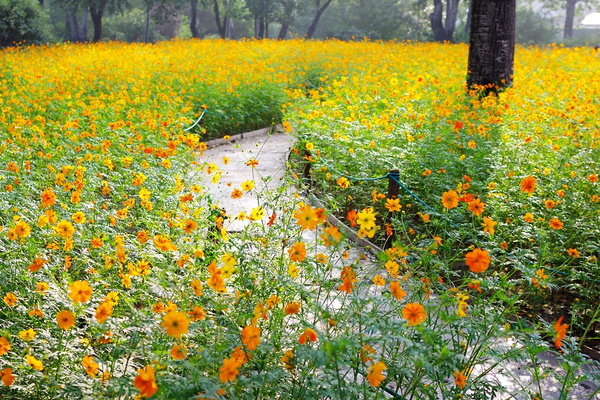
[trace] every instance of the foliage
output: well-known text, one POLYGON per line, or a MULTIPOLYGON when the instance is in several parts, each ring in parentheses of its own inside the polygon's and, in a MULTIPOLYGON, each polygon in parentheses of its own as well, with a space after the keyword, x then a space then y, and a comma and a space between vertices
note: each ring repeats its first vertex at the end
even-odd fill
MULTIPOLYGON (((600 313, 582 280, 597 273, 597 226, 588 223, 597 211, 596 153, 594 80, 591 66, 595 55, 584 49, 520 49, 516 85, 499 99, 464 94, 462 74, 442 63, 464 66, 466 46, 427 44, 351 42, 176 40, 154 44, 105 43, 5 49, 1 54, 0 129, 8 134, 0 146, 2 193, 0 197, 0 373, 0 395, 13 398, 126 398, 138 395, 157 398, 244 398, 359 399, 384 397, 383 387, 405 397, 478 399, 510 396, 534 397, 548 374, 559 381, 563 398, 581 379, 599 380, 593 364, 579 355, 580 344, 571 328, 590 321, 580 339, 591 333, 600 313), (254 191, 260 203, 247 212, 229 216, 207 193, 208 186, 226 177, 221 161, 207 157, 203 130, 247 129, 266 120, 237 119, 245 112, 260 112, 267 106, 266 119, 285 117, 284 128, 299 135, 297 150, 311 150, 322 197, 333 212, 357 211, 365 232, 385 223, 384 187, 353 182, 347 190, 338 186, 335 169, 366 177, 383 174, 393 166, 401 167, 401 180, 435 208, 428 221, 418 202, 403 195, 390 215, 398 239, 375 260, 357 252, 338 229, 326 222, 326 211, 288 194, 299 182, 293 171, 283 177, 280 189, 261 191, 260 186, 273 177, 259 175, 237 189, 243 197, 254 191), (558 321, 533 320, 531 327, 516 314, 522 303, 538 299, 561 284, 582 290, 581 307, 558 321), (477 195, 486 203, 483 216, 496 219, 496 232, 482 231, 482 220, 464 204, 444 210, 439 197, 450 190, 477 195), (511 360, 525 360, 532 380, 515 377, 516 390, 500 387, 490 375, 511 360), (535 361, 548 336, 561 346, 561 367, 549 373, 535 361), (594 82, 561 98, 571 74, 594 82), (537 177, 532 196, 520 190, 520 180, 529 175, 537 177), (205 109, 206 125, 195 132, 185 131, 205 109), (546 266, 575 273, 562 280, 545 270, 546 266), (228 230, 233 219, 249 222, 240 233, 228 230), (565 224, 559 233, 547 227, 553 215, 565 224), (535 213, 534 223, 522 220, 525 212, 535 213), (544 201, 561 200, 551 211, 544 201), (556 64, 566 68, 558 78, 556 64)), ((244 166, 251 171, 262 156, 258 148, 244 166)))
POLYGON ((517 9, 516 42, 522 44, 534 44, 545 45, 556 41, 558 30, 551 19, 533 11, 532 7, 520 7, 517 9))
POLYGON ((48 38, 45 28, 46 21, 42 10, 36 0, 0 0, 0 47, 4 47, 13 45, 17 43, 40 43, 44 41, 48 38))

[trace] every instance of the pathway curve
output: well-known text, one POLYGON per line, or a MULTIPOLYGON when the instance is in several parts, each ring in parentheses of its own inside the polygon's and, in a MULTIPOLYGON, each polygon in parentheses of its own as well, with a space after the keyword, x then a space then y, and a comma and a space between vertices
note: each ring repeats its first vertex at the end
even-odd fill
MULTIPOLYGON (((255 193, 262 193, 266 190, 277 190, 283 181, 288 155, 294 139, 281 131, 263 129, 232 137, 229 141, 220 139, 206 143, 210 146, 198 161, 213 163, 223 173, 217 183, 213 182, 214 173, 203 175, 203 182, 215 203, 225 209, 229 218, 226 227, 229 232, 242 231, 248 222, 235 218, 241 213, 250 214, 253 208, 258 206, 259 202, 255 193), (242 183, 254 180, 257 190, 245 193, 240 198, 234 199, 231 195, 234 189, 242 189, 242 183), (259 161, 257 165, 251 166, 253 158, 259 161)), ((515 390, 528 386, 533 379, 527 363, 514 361, 506 363, 489 374, 489 379, 499 383, 505 388, 515 390)), ((578 383, 569 395, 568 399, 579 399, 600 400, 600 394, 592 395, 598 386, 592 382, 584 381, 578 383)), ((555 378, 548 374, 541 387, 544 399, 558 399, 561 385, 555 378)), ((538 354, 538 361, 549 371, 561 371, 562 369, 554 352, 548 351, 538 354)), ((361 249, 355 248, 351 253, 351 258, 365 260, 360 262, 372 264, 361 249)), ((507 338, 499 340, 498 346, 510 346, 517 345, 507 338)), ((515 399, 526 399, 520 396, 515 399)), ((289 195, 294 195, 293 190, 289 195)))

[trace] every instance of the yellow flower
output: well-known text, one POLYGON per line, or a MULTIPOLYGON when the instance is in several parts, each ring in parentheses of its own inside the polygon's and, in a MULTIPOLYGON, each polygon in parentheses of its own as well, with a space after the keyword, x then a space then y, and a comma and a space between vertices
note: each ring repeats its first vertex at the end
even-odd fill
POLYGON ((27 341, 33 340, 33 338, 38 334, 31 328, 27 329, 29 330, 24 330, 19 332, 19 336, 22 340, 27 341))
POLYGON ((388 199, 390 198, 386 199, 386 203, 385 207, 387 208, 389 212, 398 212, 401 210, 400 199, 397 198, 393 199, 388 199))
POLYGON ((72 237, 75 231, 75 229, 73 225, 69 222, 65 220, 61 220, 54 229, 57 233, 60 236, 66 239, 72 237))

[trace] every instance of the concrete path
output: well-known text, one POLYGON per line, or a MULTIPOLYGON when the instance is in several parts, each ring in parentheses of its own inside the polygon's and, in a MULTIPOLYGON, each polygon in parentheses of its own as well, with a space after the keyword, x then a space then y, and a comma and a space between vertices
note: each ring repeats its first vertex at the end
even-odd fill
MULTIPOLYGON (((279 131, 272 133, 270 129, 261 130, 234 136, 227 141, 220 139, 206 143, 210 146, 198 162, 213 163, 222 174, 217 183, 213 182, 215 172, 203 173, 203 183, 207 188, 214 202, 224 208, 229 218, 225 225, 229 232, 241 231, 249 223, 236 217, 241 213, 250 214, 253 208, 257 207, 259 203, 256 193, 263 193, 267 190, 275 190, 281 186, 286 167, 288 154, 294 139, 279 131), (243 183, 249 181, 254 182, 256 189, 249 192, 242 190, 243 183), (240 198, 233 199, 231 195, 235 189, 244 191, 240 198), (252 160, 258 160, 258 164, 252 166, 252 160)), ((514 391, 530 387, 532 382, 531 363, 519 362, 506 363, 488 374, 490 380, 498 383, 507 390, 514 391)), ((548 351, 538 355, 537 362, 545 368, 548 373, 539 388, 535 387, 529 390, 541 389, 544 400, 559 399, 562 384, 554 378, 551 371, 559 373, 564 372, 555 353, 548 351)), ((591 381, 583 381, 578 383, 565 399, 577 399, 600 400, 600 394, 593 395, 598 386, 591 381)), ((365 269, 372 269, 374 264, 364 255, 365 251, 356 246, 350 252, 352 260, 362 259, 361 263, 365 269)), ((498 346, 520 346, 508 338, 499 340, 498 346)), ((505 398, 529 400, 528 396, 503 397, 505 398)), ((595 374, 600 375, 600 364, 597 365, 595 374)), ((304 234, 315 234, 308 231, 304 234)), ((295 192, 289 192, 290 197, 295 192)), ((269 209, 265 214, 270 215, 269 209)))

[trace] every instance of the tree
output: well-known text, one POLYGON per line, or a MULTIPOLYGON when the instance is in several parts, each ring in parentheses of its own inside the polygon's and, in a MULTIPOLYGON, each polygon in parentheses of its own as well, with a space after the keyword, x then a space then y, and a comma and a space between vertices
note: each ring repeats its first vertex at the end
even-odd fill
POLYGON ((485 87, 485 93, 495 92, 511 84, 513 71, 515 38, 516 14, 516 0, 472 0, 471 9, 470 43, 469 48, 467 84, 469 88, 485 87))
POLYGON ((315 32, 320 19, 325 10, 329 7, 333 0, 327 0, 322 4, 322 0, 315 0, 316 7, 316 11, 311 24, 308 29, 306 35, 307 39, 312 39, 315 32))
POLYGON ((446 5, 445 22, 443 22, 443 11, 444 5, 442 0, 433 0, 434 6, 434 10, 429 16, 435 40, 439 42, 452 41, 458 13, 458 8, 460 0, 446 0, 446 5))
POLYGON ((268 30, 269 20, 272 16, 274 9, 275 4, 273 0, 245 0, 246 5, 254 17, 255 27, 255 38, 261 38, 268 37, 268 30))
POLYGON ((101 40, 103 35, 102 28, 102 20, 105 12, 108 8, 111 12, 122 11, 127 4, 127 0, 54 0, 62 6, 67 11, 71 34, 70 35, 72 42, 87 41, 87 16, 89 11, 94 29, 93 41, 97 42, 101 40), (78 28, 76 15, 79 8, 83 11, 81 29, 78 28))
POLYGON ((279 21, 281 25, 280 31, 278 35, 278 39, 282 40, 286 38, 288 31, 290 26, 293 21, 293 14, 297 7, 297 0, 279 0, 280 6, 280 10, 279 21))
POLYGON ((198 0, 190 0, 191 9, 190 22, 190 28, 192 35, 193 38, 199 38, 200 36, 197 25, 197 12, 198 0))
POLYGON ((10 46, 16 43, 25 41, 30 42, 40 42, 44 40, 44 36, 41 6, 34 0, 0 0, 0 47, 10 46))
POLYGON ((575 9, 576 5, 580 0, 566 0, 566 10, 564 30, 564 38, 573 38, 573 29, 575 13, 575 9))

